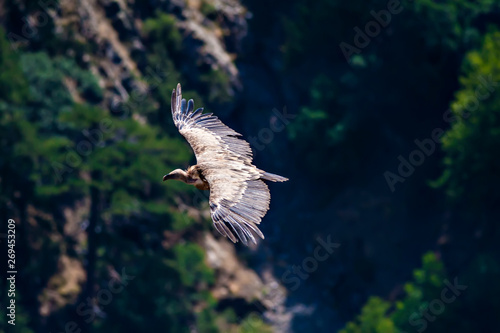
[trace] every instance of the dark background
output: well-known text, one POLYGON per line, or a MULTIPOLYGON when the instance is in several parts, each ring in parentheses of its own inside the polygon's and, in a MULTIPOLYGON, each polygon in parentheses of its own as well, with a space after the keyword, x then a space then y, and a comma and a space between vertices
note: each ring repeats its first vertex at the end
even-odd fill
POLYGON ((162 0, 23 1, 5 0, 0 1, 0 218, 1 233, 0 332, 498 332, 500 306, 498 225, 500 197, 500 4, 487 0, 360 1, 162 0), (253 145, 256 166, 291 179, 285 184, 271 184, 272 206, 260 227, 267 238, 249 249, 219 236, 211 225, 206 194, 179 182, 161 183, 163 174, 195 163, 195 157, 171 121, 170 93, 179 81, 185 97, 220 117, 253 145), (16 326, 9 325, 7 269, 7 219, 15 219, 16 326))

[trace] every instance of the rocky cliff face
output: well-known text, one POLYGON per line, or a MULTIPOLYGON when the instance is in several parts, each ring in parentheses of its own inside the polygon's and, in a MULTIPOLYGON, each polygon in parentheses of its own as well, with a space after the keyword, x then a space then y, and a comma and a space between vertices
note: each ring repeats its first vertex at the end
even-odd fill
POLYGON ((241 86, 239 72, 234 62, 237 53, 241 48, 241 42, 247 32, 247 10, 238 1, 153 1, 135 2, 103 0, 89 0, 85 1, 61 0, 59 9, 51 11, 56 27, 56 33, 61 37, 92 45, 92 52, 86 51, 76 53, 75 49, 69 48, 67 52, 80 58, 100 80, 100 86, 106 90, 105 101, 108 106, 127 101, 135 88, 144 91, 148 90, 146 79, 152 69, 156 75, 164 74, 161 68, 149 69, 140 60, 146 56, 142 30, 145 16, 156 10, 162 10, 175 15, 175 24, 182 36, 183 51, 182 70, 189 76, 196 77, 196 67, 209 67, 215 70, 220 70, 228 77, 227 92, 232 96, 241 86))
MULTIPOLYGON (((175 19, 175 25, 182 37, 182 52, 177 65, 185 77, 193 83, 200 80, 200 70, 208 68, 222 73, 226 77, 223 88, 230 99, 214 111, 232 126, 247 134, 254 150, 257 163, 273 172, 280 172, 288 155, 285 131, 274 132, 270 141, 259 136, 283 122, 283 114, 295 114, 298 97, 293 95, 287 81, 277 78, 282 67, 279 49, 279 33, 275 27, 268 33, 251 33, 248 28, 253 14, 237 0, 219 0, 161 1, 61 0, 59 8, 50 11, 58 37, 70 41, 66 54, 93 72, 104 92, 102 106, 113 110, 150 92, 158 82, 167 79, 171 74, 163 68, 153 68, 146 64, 148 41, 144 34, 145 20, 159 10, 172 14, 175 19), (279 150, 281 159, 264 158, 272 156, 279 150), (91 47, 82 48, 74 40, 91 47), (231 113, 231 121, 224 119, 231 113)), ((304 324, 303 316, 322 318, 330 318, 324 324, 331 322, 339 323, 332 309, 323 309, 323 302, 314 298, 321 286, 308 286, 292 292, 289 299, 286 282, 282 277, 284 271, 307 254, 307 249, 300 247, 295 253, 281 247, 280 234, 289 233, 283 223, 270 223, 292 212, 272 210, 262 226, 268 238, 256 249, 237 249, 225 239, 215 238, 210 234, 205 234, 200 242, 206 251, 208 265, 215 269, 217 280, 212 292, 219 302, 221 310, 232 308, 242 317, 251 312, 260 313, 273 327, 275 332, 291 332, 294 326, 306 329, 316 326, 304 324), (250 263, 243 262, 240 258, 246 255, 251 258, 250 263)), ((288 200, 300 200, 300 195, 292 197, 287 190, 272 186, 273 200, 285 208, 288 200)), ((75 100, 84 100, 67 82, 75 100)), ((290 168, 282 171, 288 176, 296 172, 290 168)), ((65 265, 60 271, 61 276, 66 275, 65 265)), ((137 120, 146 121, 138 115, 133 115, 137 120)), ((43 307, 44 311, 50 311, 50 307, 43 307)), ((46 295, 52 294, 49 286, 46 295)), ((183 207, 186 212, 191 208, 183 207)))
MULTIPOLYGON (((182 57, 178 63, 183 74, 194 82, 200 78, 200 68, 207 68, 225 75, 223 90, 231 97, 217 113, 223 117, 231 113, 240 112, 233 118, 242 121, 239 125, 243 125, 249 106, 241 106, 241 100, 249 99, 254 103, 251 107, 261 107, 263 98, 269 106, 274 104, 274 98, 262 93, 267 87, 258 87, 257 82, 248 85, 249 92, 243 92, 243 79, 258 80, 254 75, 242 74, 237 62, 244 52, 244 40, 248 33, 248 24, 251 14, 238 0, 147 1, 105 0, 60 0, 59 5, 47 4, 28 15, 27 24, 32 28, 45 28, 36 20, 38 15, 48 15, 54 24, 53 31, 58 39, 67 42, 66 55, 93 73, 104 93, 100 105, 111 110, 116 109, 141 95, 147 95, 156 84, 170 75, 164 68, 151 68, 145 60, 148 40, 144 36, 144 21, 158 10, 171 13, 175 19, 175 26, 182 37, 182 57)), ((286 290, 274 275, 270 265, 264 265, 258 272, 240 258, 246 252, 251 257, 267 251, 252 249, 238 253, 234 245, 225 239, 214 238, 211 233, 205 233, 200 241, 206 252, 207 264, 215 270, 217 278, 212 294, 218 301, 221 309, 232 308, 243 317, 252 312, 257 312, 275 327, 276 332, 290 332, 293 312, 288 311, 286 305, 286 290)), ((86 279, 81 263, 62 255, 56 272, 42 292, 40 313, 44 316, 74 301, 81 289, 79 285, 86 279)), ((88 209, 88 204, 82 203, 82 207, 64 210, 68 225, 63 235, 80 245, 87 241, 77 221, 82 218, 81 208, 88 209)), ((72 78, 67 78, 64 82, 75 102, 85 102, 88 96, 82 96, 72 78)), ((29 42, 38 41, 43 42, 42 36, 35 35, 29 42)), ((273 115, 263 113, 261 118, 267 121, 273 115)), ((251 65, 240 65, 247 72, 252 69, 251 65)), ((195 218, 202 219, 208 215, 204 212, 195 218)), ((259 72, 261 79, 266 82, 265 73, 259 72)), ((139 115, 133 115, 137 120, 147 121, 139 115)), ((19 4, 19 14, 27 9, 19 4)), ((184 205, 181 210, 188 211, 193 209, 184 205)))

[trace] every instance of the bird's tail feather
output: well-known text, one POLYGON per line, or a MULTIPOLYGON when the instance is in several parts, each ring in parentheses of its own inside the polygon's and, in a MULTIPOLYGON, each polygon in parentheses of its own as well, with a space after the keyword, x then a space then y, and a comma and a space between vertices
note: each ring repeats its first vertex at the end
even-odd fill
POLYGON ((289 179, 285 177, 280 176, 272 173, 266 172, 264 172, 261 177, 262 179, 275 182, 281 182, 288 181, 289 179))

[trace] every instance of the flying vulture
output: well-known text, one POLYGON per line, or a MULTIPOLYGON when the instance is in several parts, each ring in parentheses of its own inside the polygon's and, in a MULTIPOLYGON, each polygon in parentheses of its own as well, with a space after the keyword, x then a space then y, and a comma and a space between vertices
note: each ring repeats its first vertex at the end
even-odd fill
POLYGON ((270 194, 268 187, 264 181, 283 182, 288 180, 287 178, 261 170, 252 164, 252 152, 249 143, 239 138, 240 134, 231 129, 210 113, 203 114, 203 108, 194 109, 194 103, 192 99, 187 102, 182 97, 180 83, 177 88, 173 90, 171 100, 171 110, 174 123, 179 131, 190 144, 196 156, 197 164, 185 170, 177 169, 164 176, 163 181, 174 179, 190 184, 201 190, 210 190, 209 204, 211 211, 211 215, 215 228, 224 236, 236 243, 238 240, 235 235, 247 246, 249 240, 256 243, 253 233, 265 239, 258 226, 269 208, 270 194))

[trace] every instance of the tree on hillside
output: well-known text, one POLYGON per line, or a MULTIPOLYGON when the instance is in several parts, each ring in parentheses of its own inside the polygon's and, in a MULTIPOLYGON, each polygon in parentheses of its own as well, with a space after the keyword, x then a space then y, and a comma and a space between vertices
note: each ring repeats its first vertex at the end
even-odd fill
POLYGON ((436 185, 444 186, 449 196, 459 202, 466 202, 476 208, 476 213, 483 209, 496 209, 500 200, 500 194, 498 190, 500 186, 500 158, 497 154, 500 150, 500 88, 500 65, 497 61, 500 57, 500 31, 493 31, 485 35, 483 44, 480 49, 469 52, 464 63, 460 80, 461 88, 456 94, 451 107, 452 112, 446 115, 453 123, 451 127, 442 138, 443 148, 446 155, 444 159, 445 170, 436 185))

